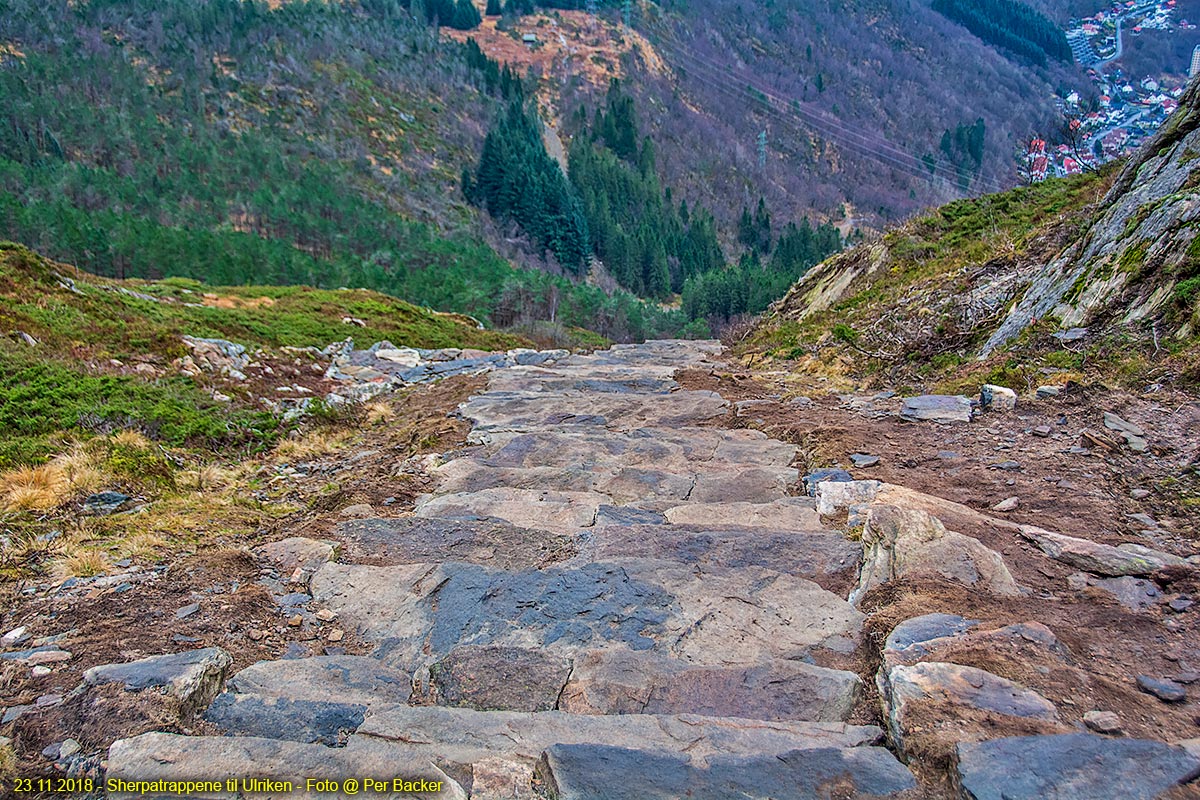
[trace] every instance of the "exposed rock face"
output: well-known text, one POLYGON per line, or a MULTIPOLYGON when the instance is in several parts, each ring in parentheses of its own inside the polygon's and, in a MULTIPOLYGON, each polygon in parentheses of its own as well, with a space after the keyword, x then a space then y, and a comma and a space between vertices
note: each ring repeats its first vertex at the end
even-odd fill
POLYGON ((1176 268, 1181 264, 1196 233, 1194 222, 1200 202, 1193 175, 1200 166, 1193 155, 1200 151, 1200 82, 1193 81, 1180 99, 1179 108, 1155 136, 1148 140, 1127 164, 1099 206, 1100 211, 1083 236, 1043 268, 982 349, 984 356, 1014 337, 1033 320, 1053 315, 1067 329, 1109 312, 1126 324, 1155 314, 1171 296, 1176 268))

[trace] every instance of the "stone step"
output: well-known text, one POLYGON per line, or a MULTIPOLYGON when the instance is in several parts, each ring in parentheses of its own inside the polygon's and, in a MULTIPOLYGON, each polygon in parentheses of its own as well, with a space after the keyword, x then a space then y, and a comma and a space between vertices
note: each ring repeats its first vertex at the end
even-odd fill
POLYGON ((109 749, 106 777, 107 797, 116 800, 161 796, 270 800, 347 797, 326 785, 311 785, 309 780, 340 783, 349 777, 386 780, 386 789, 368 792, 375 796, 406 796, 393 791, 392 779, 401 778, 414 782, 413 791, 424 789, 422 796, 450 800, 467 800, 468 794, 427 756, 374 739, 351 737, 345 747, 335 748, 253 736, 187 736, 155 732, 115 741, 109 749), (222 786, 214 791, 149 793, 134 786, 122 791, 122 784, 156 781, 214 781, 222 786), (270 784, 247 785, 241 781, 259 776, 270 784), (238 781, 231 787, 225 786, 226 779, 238 781), (278 785, 287 780, 291 785, 278 785))
POLYGON ((578 561, 604 561, 620 558, 646 558, 712 567, 737 568, 748 566, 764 567, 781 573, 814 581, 824 588, 844 597, 857 582, 862 553, 861 544, 847 539, 840 533, 819 529, 812 531, 774 530, 770 528, 732 528, 722 529, 696 525, 664 524, 655 525, 635 524, 622 525, 598 524, 586 532, 579 545, 578 561))
POLYGON ((675 800, 694 797, 708 800, 795 800, 832 797, 875 798, 919 798, 915 777, 886 750, 878 747, 806 749, 774 755, 754 755, 713 758, 700 767, 682 756, 603 745, 554 745, 546 750, 536 770, 550 800, 675 800))
MULTIPOLYGON (((292 778, 303 791, 306 778, 405 778, 443 781, 442 793, 429 796, 486 798, 531 797, 535 767, 549 749, 566 746, 619 748, 639 754, 648 763, 664 758, 687 770, 724 772, 730 764, 749 760, 798 759, 835 765, 840 775, 851 764, 895 765, 898 783, 904 771, 884 749, 873 746, 882 736, 879 728, 831 723, 789 723, 684 715, 584 716, 552 711, 540 713, 490 712, 399 705, 375 709, 338 748, 252 735, 189 737, 153 732, 116 742, 109 750, 109 777, 124 780, 194 780, 199 776, 261 775, 277 780, 292 778), (796 754, 812 753, 810 760, 796 754)), ((253 723, 251 705, 242 718, 254 731, 281 722, 269 715, 274 707, 263 704, 257 709, 268 716, 253 723)), ((650 776, 630 774, 626 781, 650 780, 650 776)), ((277 726, 277 736, 297 731, 277 726)), ((268 790, 262 796, 285 796, 268 790)), ((783 793, 780 797, 813 795, 783 793)), ((585 772, 571 771, 582 780, 585 772)))
POLYGON ((541 648, 568 659, 580 650, 609 649, 650 650, 696 664, 727 666, 751 664, 774 659, 807 660, 825 649, 846 653, 855 647, 864 616, 840 597, 807 580, 759 567, 711 568, 652 559, 620 560, 511 572, 462 563, 416 564, 383 567, 326 563, 315 574, 310 585, 314 599, 340 614, 341 620, 377 646, 377 653, 393 666, 412 671, 440 660, 462 644, 541 648))
POLYGON ((569 534, 594 524, 599 506, 610 502, 610 497, 595 492, 498 487, 479 491, 427 496, 419 500, 413 512, 420 517, 473 520, 488 518, 499 518, 519 527, 532 528, 563 534, 569 534))
POLYGON ((797 449, 793 446, 770 439, 762 432, 747 430, 724 430, 685 427, 665 428, 647 427, 632 431, 613 431, 597 428, 581 427, 573 430, 529 432, 472 431, 471 440, 483 445, 475 452, 482 462, 494 467, 621 468, 642 467, 685 474, 702 471, 715 463, 719 469, 732 469, 741 465, 765 468, 787 468, 796 457, 797 449))
POLYGON ((411 516, 407 517, 347 521, 338 525, 337 536, 341 541, 339 560, 350 563, 390 566, 394 565, 451 561, 471 563, 509 571, 535 568, 567 560, 577 555, 579 547, 576 536, 516 526, 499 519, 466 520, 411 516))
POLYGON ((648 427, 672 427, 693 425, 724 415, 730 407, 720 395, 709 391, 679 391, 663 395, 630 395, 587 393, 556 393, 548 396, 535 392, 489 393, 475 396, 461 405, 458 410, 460 416, 472 422, 475 428, 484 431, 524 431, 570 429, 579 427, 630 430, 648 427))
POLYGON ((393 706, 372 712, 356 734, 405 744, 413 755, 436 759, 440 763, 456 762, 466 764, 493 756, 534 762, 546 748, 558 744, 605 744, 636 749, 685 754, 696 762, 724 755, 774 756, 800 749, 850 748, 877 743, 882 732, 874 726, 853 726, 840 723, 782 722, 684 715, 577 715, 554 711, 528 713, 437 707, 393 706))
POLYGON ((614 465, 608 468, 586 467, 543 467, 525 468, 495 467, 476 457, 451 460, 434 472, 437 494, 465 494, 500 488, 604 493, 611 504, 631 504, 641 508, 667 508, 687 501, 706 502, 714 501, 763 503, 786 497, 798 480, 798 470, 785 467, 764 468, 750 467, 697 471, 686 470, 681 473, 639 466, 629 467, 614 465))

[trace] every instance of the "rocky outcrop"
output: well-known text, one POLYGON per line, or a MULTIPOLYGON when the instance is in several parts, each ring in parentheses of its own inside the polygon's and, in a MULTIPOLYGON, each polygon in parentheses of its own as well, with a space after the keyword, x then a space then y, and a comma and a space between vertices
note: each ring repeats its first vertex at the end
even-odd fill
POLYGON ((879 504, 870 508, 863 533, 864 560, 859 582, 850 599, 856 603, 869 590, 895 578, 911 575, 935 575, 999 595, 1012 596, 1020 592, 1001 556, 973 538, 946 529, 939 519, 922 510, 879 504))

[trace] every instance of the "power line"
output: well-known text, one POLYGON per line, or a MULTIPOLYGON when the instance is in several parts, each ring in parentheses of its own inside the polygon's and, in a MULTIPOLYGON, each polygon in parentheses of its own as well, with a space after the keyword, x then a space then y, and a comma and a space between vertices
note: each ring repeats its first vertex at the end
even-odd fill
MULTIPOLYGON (((909 177, 928 182, 933 177, 927 169, 919 169, 907 162, 898 160, 891 154, 872 150, 869 146, 859 143, 845 141, 841 143, 849 150, 852 150, 889 168, 905 174, 909 177)), ((802 135, 809 136, 814 129, 830 140, 838 138, 836 134, 830 134, 821 129, 820 125, 804 125, 770 105, 765 105, 763 111, 780 122, 789 125, 802 135)), ((739 101, 751 100, 760 101, 760 99, 746 91, 731 84, 714 82, 698 72, 692 72, 691 77, 717 90, 731 95, 739 101)))
MULTIPOLYGON (((924 161, 878 137, 870 136, 847 128, 835 119, 805 108, 795 98, 785 98, 768 89, 764 89, 747 78, 746 84, 757 96, 731 81, 728 67, 716 64, 687 50, 685 45, 669 33, 659 32, 659 38, 667 43, 667 49, 692 75, 711 86, 715 83, 729 91, 756 101, 768 113, 774 112, 777 117, 782 116, 794 125, 793 117, 809 129, 867 157, 917 178, 927 180, 939 176, 948 181, 956 182, 961 178, 958 172, 943 164, 935 163, 932 172, 924 161)), ((985 191, 1003 191, 1011 187, 977 174, 972 182, 976 187, 985 191)))
MULTIPOLYGON (((683 52, 673 51, 677 60, 687 62, 682 65, 690 71, 691 77, 705 79, 710 86, 715 82, 722 88, 756 102, 764 111, 786 119, 794 125, 798 124, 791 117, 797 117, 804 126, 870 158, 883 159, 887 166, 902 170, 925 180, 936 176, 940 170, 943 179, 958 181, 959 175, 945 166, 936 164, 932 176, 926 163, 882 140, 849 130, 837 122, 826 117, 807 112, 796 103, 789 107, 779 96, 749 84, 749 90, 728 80, 726 69, 683 52)), ((981 176, 976 176, 975 184, 985 190, 1002 191, 1009 187, 981 176)))

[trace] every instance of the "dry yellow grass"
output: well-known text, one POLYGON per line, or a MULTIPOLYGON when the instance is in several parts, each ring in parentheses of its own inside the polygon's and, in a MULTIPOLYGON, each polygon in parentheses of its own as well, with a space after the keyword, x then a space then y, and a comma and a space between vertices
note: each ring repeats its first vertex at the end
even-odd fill
POLYGON ((394 408, 386 402, 378 401, 368 404, 365 408, 367 422, 372 425, 392 421, 396 415, 394 408))
POLYGON ((52 463, 32 467, 24 467, 0 475, 0 493, 3 497, 4 509, 10 511, 26 511, 30 510, 43 511, 53 509, 65 502, 71 491, 70 485, 61 468, 52 463))
POLYGON ((122 430, 112 436, 111 442, 117 446, 139 449, 147 449, 151 446, 149 441, 140 432, 133 430, 122 430))
POLYGON ((94 549, 81 549, 68 555, 61 556, 55 560, 52 571, 56 578, 63 579, 74 577, 91 577, 104 574, 109 571, 112 565, 109 559, 104 553, 94 549))
POLYGON ((284 461, 311 458, 329 454, 342 448, 352 436, 349 432, 331 432, 318 430, 310 432, 296 439, 287 439, 279 443, 275 450, 276 459, 284 461))

